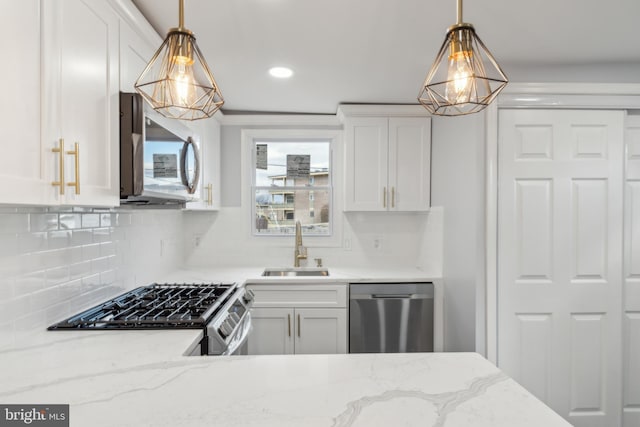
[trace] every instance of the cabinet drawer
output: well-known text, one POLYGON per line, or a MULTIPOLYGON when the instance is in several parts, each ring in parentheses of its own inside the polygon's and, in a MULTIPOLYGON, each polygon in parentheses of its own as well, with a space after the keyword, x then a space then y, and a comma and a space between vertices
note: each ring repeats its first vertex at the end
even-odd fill
POLYGON ((254 307, 313 307, 336 308, 346 307, 347 301, 347 288, 346 284, 256 284, 247 284, 247 288, 251 290, 255 295, 254 307))

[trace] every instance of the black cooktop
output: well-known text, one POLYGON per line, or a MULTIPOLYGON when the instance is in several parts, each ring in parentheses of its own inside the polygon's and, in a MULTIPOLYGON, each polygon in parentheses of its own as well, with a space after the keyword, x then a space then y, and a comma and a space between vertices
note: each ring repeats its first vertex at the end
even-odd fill
POLYGON ((218 310, 229 298, 237 287, 234 283, 177 284, 155 284, 139 287, 73 316, 48 328, 50 330, 91 329, 129 329, 202 328, 214 318, 218 310))

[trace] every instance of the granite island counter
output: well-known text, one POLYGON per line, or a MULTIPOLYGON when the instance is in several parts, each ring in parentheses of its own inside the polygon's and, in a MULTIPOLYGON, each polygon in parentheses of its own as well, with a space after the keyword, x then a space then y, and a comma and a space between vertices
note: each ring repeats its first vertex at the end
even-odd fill
POLYGON ((550 427, 570 425, 485 359, 474 353, 365 354, 204 357, 181 357, 182 348, 197 338, 198 331, 155 331, 75 332, 43 332, 42 344, 0 352, 0 404, 70 404, 70 425, 78 427, 121 426, 369 426, 433 426, 550 427))

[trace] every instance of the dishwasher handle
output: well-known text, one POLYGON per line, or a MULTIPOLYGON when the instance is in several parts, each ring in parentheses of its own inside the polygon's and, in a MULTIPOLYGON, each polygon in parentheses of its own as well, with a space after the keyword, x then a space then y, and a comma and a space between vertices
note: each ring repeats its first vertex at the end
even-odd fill
POLYGON ((413 296, 420 297, 414 294, 373 294, 372 293, 371 298, 376 299, 411 299, 413 296))

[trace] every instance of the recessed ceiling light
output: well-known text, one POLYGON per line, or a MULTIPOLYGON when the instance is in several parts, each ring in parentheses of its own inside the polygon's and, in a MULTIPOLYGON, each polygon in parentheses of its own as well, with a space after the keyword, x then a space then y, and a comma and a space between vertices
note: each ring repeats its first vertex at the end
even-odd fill
POLYGON ((269 74, 274 77, 279 78, 288 78, 292 76, 293 75, 293 71, 289 68, 285 67, 274 67, 269 70, 269 74))

